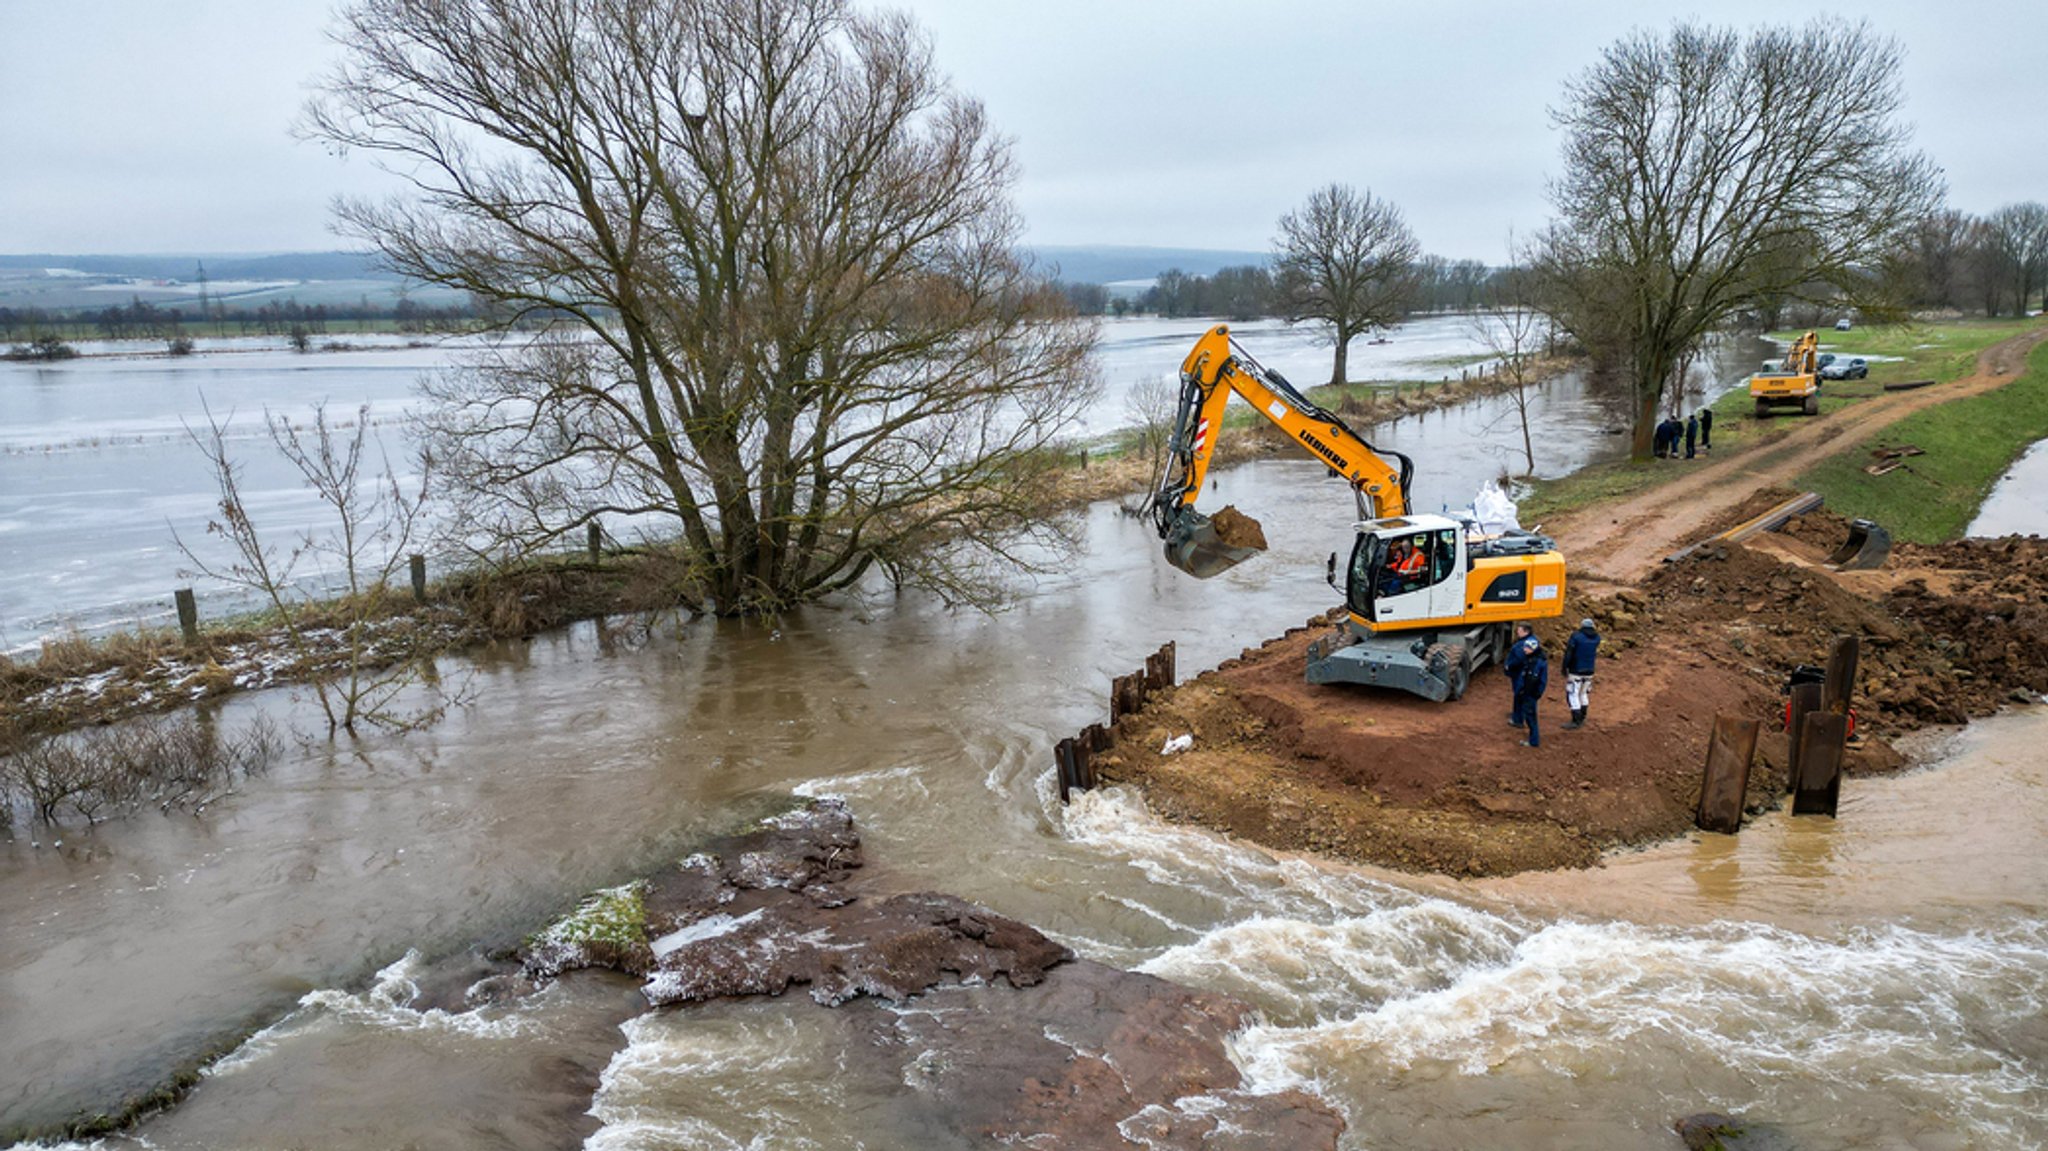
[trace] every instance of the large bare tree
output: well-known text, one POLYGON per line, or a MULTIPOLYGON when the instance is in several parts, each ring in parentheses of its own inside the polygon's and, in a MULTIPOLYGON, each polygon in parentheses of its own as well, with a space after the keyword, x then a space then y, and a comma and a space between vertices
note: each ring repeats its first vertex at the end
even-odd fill
POLYGON ((1938 169, 1910 145, 1910 129, 1901 118, 1900 49, 1865 25, 1823 20, 1798 28, 1767 27, 1749 33, 1685 23, 1662 35, 1639 31, 1611 45, 1588 71, 1569 83, 1554 119, 1565 134, 1563 175, 1551 186, 1558 217, 1539 243, 1535 267, 1545 276, 1554 317, 1583 342, 1626 368, 1636 397, 1635 456, 1646 459, 1661 399, 1686 351, 1738 314, 1789 299, 1829 299, 1873 313, 1884 309, 1873 267, 1939 204, 1943 185, 1938 169))
POLYGON ((1319 321, 1331 326, 1335 349, 1331 384, 1346 383, 1348 348, 1351 340, 1376 328, 1392 326, 1407 313, 1416 292, 1420 247, 1395 205, 1338 183, 1314 191, 1300 208, 1282 216, 1278 224, 1276 282, 1289 321, 1319 321))
POLYGON ((417 189, 410 198, 339 205, 340 229, 373 245, 397 272, 461 290, 544 332, 431 381, 430 447, 441 474, 469 499, 464 525, 497 547, 537 546, 599 518, 679 538, 692 567, 683 600, 725 614, 770 611, 854 585, 873 569, 957 599, 982 600, 1051 535, 1034 478, 1085 396, 1094 333, 1017 254, 1011 156, 976 102, 950 90, 909 17, 857 11, 841 0, 359 0, 339 16, 345 60, 307 110, 308 135, 373 154, 417 189))

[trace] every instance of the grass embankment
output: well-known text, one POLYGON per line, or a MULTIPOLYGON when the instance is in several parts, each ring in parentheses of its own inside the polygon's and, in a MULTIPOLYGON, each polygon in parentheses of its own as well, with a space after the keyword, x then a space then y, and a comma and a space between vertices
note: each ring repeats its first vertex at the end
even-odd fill
POLYGON ((2025 374, 1994 391, 1945 403, 1905 417, 1855 447, 1824 460, 1800 475, 1797 486, 1820 493, 1830 509, 1841 515, 1871 519, 1885 526, 1895 538, 1929 544, 1960 538, 1997 481, 2029 445, 2048 436, 2048 343, 2030 353, 2025 374), (1874 452, 1908 445, 1925 451, 1882 476, 1864 471, 1874 452))
MULTIPOLYGON (((1914 324, 1830 334, 1835 338, 1820 347, 1839 356, 1898 357, 1871 364, 1868 379, 1826 382, 1822 389, 1822 416, 1883 394, 1885 383, 1930 379, 1946 383, 1973 373, 1979 355, 1990 346, 2035 327, 2038 320, 1999 320, 1914 324)), ((1685 461, 1651 460, 1592 465, 1568 476, 1538 482, 1520 507, 1525 522, 1538 522, 1592 505, 1635 495, 1685 475, 1685 461)), ((1747 386, 1737 386, 1708 406, 1714 411, 1712 454, 1701 459, 1720 459, 1766 446, 1800 425, 1802 417, 1785 413, 1758 421, 1747 386)), ((1881 518, 1877 513, 1854 510, 1854 493, 1843 487, 1840 501, 1829 495, 1829 505, 1845 515, 1881 518)), ((1775 332, 1768 337, 1788 343, 1801 332, 1775 332)), ((1969 499, 1972 510, 1989 488, 1989 481, 1969 499)), ((2016 453, 2007 454, 1992 473, 1993 481, 2016 453)), ((1851 452, 1858 475, 1866 453, 1851 452)), ((2035 431, 2030 438, 2037 439, 2048 432, 2035 431)))
POLYGON ((297 639, 274 613, 262 612, 204 623, 197 644, 187 646, 177 629, 146 628, 94 638, 75 633, 47 638, 34 656, 0 656, 0 756, 24 738, 172 708, 245 690, 302 682, 424 657, 497 639, 521 637, 579 620, 676 608, 689 565, 680 554, 638 546, 589 558, 582 553, 542 555, 514 564, 462 572, 431 586, 424 608, 403 593, 388 590, 355 602, 341 600, 307 603, 295 611, 297 639))

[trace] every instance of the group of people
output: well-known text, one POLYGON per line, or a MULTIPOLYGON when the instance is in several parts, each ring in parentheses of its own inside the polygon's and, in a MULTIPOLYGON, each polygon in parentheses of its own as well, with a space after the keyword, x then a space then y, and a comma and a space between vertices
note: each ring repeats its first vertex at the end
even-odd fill
MULTIPOLYGON (((1525 731, 1524 747, 1540 747, 1539 703, 1548 686, 1549 656, 1528 623, 1516 624, 1514 641, 1501 664, 1513 690, 1513 703, 1508 723, 1525 731)), ((1593 620, 1586 617, 1566 641, 1563 654, 1566 683, 1566 700, 1572 719, 1563 726, 1569 731, 1585 726, 1600 637, 1593 620)))
POLYGON ((1675 414, 1667 416, 1653 431, 1653 455, 1657 458, 1679 458, 1681 439, 1683 447, 1683 458, 1690 459, 1695 458, 1696 450, 1710 450, 1713 413, 1712 409, 1703 409, 1687 417, 1682 424, 1675 414))

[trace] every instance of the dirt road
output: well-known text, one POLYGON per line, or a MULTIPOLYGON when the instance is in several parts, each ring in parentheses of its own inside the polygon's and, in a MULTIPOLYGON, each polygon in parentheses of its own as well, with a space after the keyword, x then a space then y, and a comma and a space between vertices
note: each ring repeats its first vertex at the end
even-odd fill
POLYGON ((1633 582, 1640 579, 1666 555, 1703 535, 1707 528, 1766 489, 1786 486, 1815 462, 1865 442, 1869 436, 1915 412, 1945 402, 1995 389, 2022 373, 2028 353, 2048 336, 2048 327, 2040 327, 1995 345, 1980 354, 1974 374, 1950 383, 1907 392, 1887 393, 1816 420, 1780 419, 1787 427, 1749 451, 1692 467, 1685 477, 1618 503, 1601 505, 1557 519, 1544 527, 1572 559, 1575 576, 1582 573, 1596 581, 1633 582))

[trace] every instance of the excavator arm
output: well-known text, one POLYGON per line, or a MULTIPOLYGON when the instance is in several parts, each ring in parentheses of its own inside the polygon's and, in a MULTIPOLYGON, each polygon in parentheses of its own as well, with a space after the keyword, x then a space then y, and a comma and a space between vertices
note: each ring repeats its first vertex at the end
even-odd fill
POLYGON ((1413 464, 1404 454, 1376 449, 1348 427, 1342 419, 1306 398, 1276 371, 1264 368, 1231 339, 1228 327, 1220 324, 1200 337, 1180 368, 1181 388, 1163 481, 1153 501, 1154 518, 1171 564, 1201 579, 1215 576, 1266 548, 1258 523, 1242 516, 1212 518, 1194 510, 1222 431, 1224 410, 1233 391, 1353 487, 1362 519, 1406 515, 1413 464))

